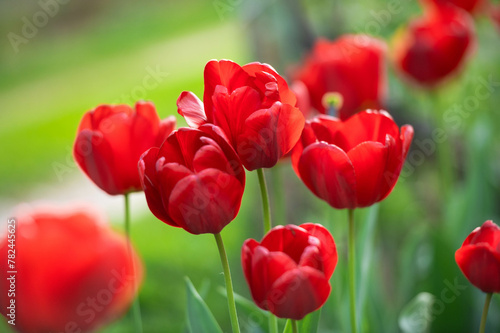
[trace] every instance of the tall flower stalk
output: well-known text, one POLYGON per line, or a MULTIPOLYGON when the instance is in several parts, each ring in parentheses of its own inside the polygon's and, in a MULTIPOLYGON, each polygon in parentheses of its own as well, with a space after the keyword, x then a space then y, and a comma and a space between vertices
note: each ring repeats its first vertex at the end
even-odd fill
MULTIPOLYGON (((271 214, 269 200, 268 191, 265 177, 263 168, 257 170, 258 175, 263 211, 263 224, 264 234, 266 234, 270 231, 272 227, 271 214)), ((270 311, 268 317, 269 333, 278 333, 278 326, 277 319, 270 311)))
MULTIPOLYGON (((135 279, 136 274, 135 273, 136 269, 133 257, 131 241, 131 237, 130 226, 131 222, 130 215, 130 210, 129 193, 124 194, 125 218, 125 230, 127 242, 128 254, 130 259, 132 271, 132 275, 134 278, 132 281, 133 286, 132 290, 136 293, 137 287, 135 279)), ((139 299, 138 292, 133 301, 132 306, 132 310, 134 322, 135 332, 138 333, 143 333, 142 319, 139 299)))
POLYGON ((356 306, 356 302, 355 287, 356 283, 355 276, 355 243, 354 220, 354 210, 349 208, 348 213, 348 227, 349 231, 348 240, 348 257, 349 279, 349 287, 350 309, 350 313, 351 329, 353 333, 357 332, 356 306))
POLYGON ((229 264, 227 256, 221 235, 218 233, 214 234, 217 245, 219 252, 221 263, 223 267, 227 294, 228 304, 229 310, 232 329, 233 333, 240 333, 239 323, 237 315, 236 304, 235 306, 233 287, 232 281, 229 264))

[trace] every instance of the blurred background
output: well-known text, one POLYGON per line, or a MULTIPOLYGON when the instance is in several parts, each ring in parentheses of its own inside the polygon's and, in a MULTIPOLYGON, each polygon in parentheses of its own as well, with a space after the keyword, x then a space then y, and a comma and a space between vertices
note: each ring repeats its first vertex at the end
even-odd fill
MULTIPOLYGON (((387 10, 387 3, 382 1, 270 0, 98 1, 94 0, 26 1, 0 0, 0 149, 2 156, 0 167, 0 208, 3 226, 18 204, 45 201, 64 203, 79 201, 91 202, 105 212, 116 230, 123 231, 123 199, 108 196, 87 179, 74 163, 71 153, 77 127, 83 113, 102 103, 125 103, 131 105, 142 99, 154 101, 161 118, 176 115, 179 126, 185 126, 184 120, 177 114, 176 99, 184 89, 203 96, 203 68, 208 60, 228 58, 242 64, 254 61, 268 62, 285 76, 298 64, 319 35, 332 40, 344 33, 366 33, 386 40, 389 44, 396 31, 411 18, 422 13, 416 1, 400 0, 401 11, 382 18, 380 13, 387 10), (49 8, 46 3, 58 4, 49 8)), ((469 284, 455 263, 454 254, 469 233, 489 218, 500 223, 500 111, 500 32, 485 14, 474 17, 478 39, 476 49, 459 75, 440 89, 433 98, 429 92, 407 85, 388 63, 389 91, 385 106, 399 125, 412 124, 416 133, 412 148, 396 188, 386 200, 371 208, 356 211, 358 242, 358 290, 363 332, 468 332, 477 330, 485 295, 469 284), (484 82, 489 82, 490 94, 476 103, 454 128, 443 127, 452 152, 451 162, 455 180, 451 188, 441 189, 436 152, 440 145, 431 140, 435 116, 466 104, 484 82), (436 297, 430 308, 413 299, 421 292, 428 292, 436 297)), ((145 332, 186 332, 186 291, 183 277, 188 276, 200 292, 225 332, 230 330, 226 299, 219 289, 225 285, 213 235, 195 236, 163 224, 149 212, 142 192, 132 195, 132 239, 145 264, 146 277, 139 294, 145 332)), ((314 222, 323 224, 330 229, 337 242, 340 260, 332 279, 332 294, 323 310, 320 325, 320 332, 344 332, 349 329, 346 256, 347 212, 334 210, 311 194, 293 172, 287 160, 266 173, 271 194, 274 224, 314 222)), ((228 251, 236 293, 250 299, 240 264, 241 244, 249 237, 260 239, 262 235, 262 216, 256 173, 247 173, 247 186, 239 215, 222 233, 228 251)), ((267 323, 259 313, 240 306, 240 321, 243 332, 259 332, 267 323)), ((500 297, 494 295, 486 331, 500 331, 500 297)), ((128 314, 99 332, 132 332, 132 316, 128 314)), ((0 332, 10 332, 3 318, 0 322, 0 332)))

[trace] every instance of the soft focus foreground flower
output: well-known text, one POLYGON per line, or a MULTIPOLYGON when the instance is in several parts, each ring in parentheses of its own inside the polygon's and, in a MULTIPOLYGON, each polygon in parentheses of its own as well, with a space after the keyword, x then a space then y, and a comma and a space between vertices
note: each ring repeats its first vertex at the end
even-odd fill
POLYGON ((439 6, 452 5, 462 9, 470 13, 474 13, 478 11, 484 4, 486 0, 424 0, 424 4, 426 2, 439 6))
POLYGON ((134 110, 128 105, 101 105, 85 114, 80 123, 73 151, 76 162, 88 177, 98 186, 107 193, 112 195, 123 194, 142 189, 137 168, 137 163, 141 154, 151 147, 159 147, 166 138, 174 129, 176 122, 173 116, 160 120, 153 104, 149 102, 137 102, 134 110))
POLYGON ((1 260, 0 297, 1 313, 9 319, 11 299, 15 299, 15 329, 22 333, 33 332, 39 333, 60 332, 89 332, 117 318, 125 312, 134 298, 136 289, 142 278, 142 267, 134 251, 135 269, 135 276, 125 237, 115 233, 100 220, 95 213, 90 213, 88 207, 73 207, 63 210, 59 207, 52 208, 46 207, 23 212, 16 217, 14 232, 3 236, 0 240, 0 253, 5 260, 1 260), (15 259, 8 263, 7 254, 15 253, 15 259), (14 279, 6 279, 13 276, 7 271, 18 271, 14 279), (10 289, 15 290, 15 297, 6 293, 10 289), (15 262, 14 267, 6 266, 15 262))
POLYGON ((304 119, 296 104, 296 98, 284 79, 268 64, 252 63, 242 66, 228 60, 216 61, 212 60, 205 66, 204 77, 205 84, 204 99, 202 103, 192 92, 183 92, 177 102, 179 114, 183 115, 190 127, 197 128, 201 125, 207 123, 219 126, 225 133, 229 141, 239 156, 244 166, 249 170, 261 168, 269 168, 275 165, 279 159, 292 149, 299 138, 304 125, 304 119))
MULTIPOLYGON (((294 75, 294 80, 299 80, 305 84, 309 93, 312 107, 321 113, 328 114, 325 95, 329 93, 339 93, 342 97, 342 102, 337 116, 343 120, 360 111, 370 108, 380 108, 386 91, 386 73, 385 62, 386 46, 383 41, 364 35, 345 35, 332 42, 322 39, 318 40, 310 54, 306 58, 304 64, 294 75)), ((303 95, 299 95, 299 101, 302 105, 303 95)), ((307 114, 310 110, 301 110, 307 114)))
POLYGON ((482 226, 475 229, 465 240, 460 249, 456 250, 455 257, 456 261, 459 267, 468 280, 475 286, 486 293, 500 293, 500 229, 496 224, 491 221, 486 221, 482 226))
POLYGON ((468 13, 458 8, 451 6, 427 7, 423 16, 410 22, 408 26, 396 34, 394 41, 394 58, 397 68, 412 81, 422 86, 433 87, 454 73, 458 71, 473 48, 474 42, 474 25, 472 19, 468 13))
POLYGON ((498 5, 492 5, 490 8, 490 16, 497 28, 500 33, 500 4, 496 4, 498 5))
POLYGON ((142 156, 139 162, 139 168, 143 189, 145 193, 149 208, 156 217, 171 226, 180 227, 193 234, 210 233, 217 234, 231 221, 236 217, 240 206, 245 184, 245 172, 236 154, 228 142, 220 128, 206 123, 198 129, 182 128, 173 132, 160 148, 151 148, 142 156))
POLYGON ((391 192, 397 181, 410 146, 413 136, 413 128, 409 125, 402 126, 401 131, 387 112, 367 110, 354 115, 345 122, 333 117, 322 115, 307 121, 301 139, 292 152, 292 164, 296 173, 313 193, 330 204, 334 208, 352 208, 369 206, 383 199, 391 192))
POLYGON ((269 311, 281 318, 287 318, 299 320, 309 313, 315 311, 325 303, 331 291, 329 280, 333 273, 338 260, 335 242, 328 230, 319 224, 306 223, 299 226, 291 225, 274 227, 259 243, 253 239, 246 240, 242 248, 242 265, 245 276, 255 303, 261 308, 269 311))

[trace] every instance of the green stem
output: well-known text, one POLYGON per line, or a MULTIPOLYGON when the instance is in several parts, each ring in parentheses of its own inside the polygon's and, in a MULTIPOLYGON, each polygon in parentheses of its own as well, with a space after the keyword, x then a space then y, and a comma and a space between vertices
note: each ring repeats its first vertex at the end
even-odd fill
POLYGON ((297 320, 293 320, 292 318, 291 322, 292 326, 292 331, 293 333, 297 333, 299 332, 298 327, 298 325, 297 320))
POLYGON ((485 302, 482 315, 481 322, 480 326, 479 333, 484 333, 485 331, 486 321, 490 303, 491 302, 492 294, 493 293, 487 293, 485 302))
MULTIPOLYGON (((132 282, 133 286, 132 285, 134 293, 137 288, 135 279, 136 275, 136 269, 132 251, 131 239, 130 234, 130 212, 129 193, 124 194, 125 204, 125 230, 127 241, 128 254, 131 262, 132 274, 133 278, 132 282)), ((141 312, 138 295, 133 299, 132 307, 132 311, 134 320, 135 332, 138 333, 142 333, 143 331, 141 312)))
POLYGON ((351 328, 353 333, 357 333, 356 309, 355 300, 356 302, 355 293, 355 248, 354 225, 354 210, 349 208, 348 213, 349 226, 348 249, 348 260, 349 276, 350 306, 350 310, 351 328))
POLYGON ((264 234, 267 234, 270 230, 272 226, 271 222, 271 218, 269 200, 267 187, 263 169, 257 169, 257 173, 258 175, 261 194, 263 208, 264 222, 264 234))
POLYGON ((278 326, 277 317, 275 316, 270 312, 268 314, 268 318, 269 332, 272 333, 278 333, 278 326))
MULTIPOLYGON (((257 169, 257 171, 259 182, 262 202, 263 210, 264 234, 267 234, 270 230, 272 226, 269 200, 267 187, 263 169, 257 169)), ((277 318, 273 314, 269 312, 268 318, 269 330, 270 333, 278 333, 278 327, 277 318)))
POLYGON ((233 333, 239 333, 240 331, 235 302, 232 282, 230 270, 228 261, 222 238, 219 232, 218 234, 214 234, 219 252, 221 262, 223 267, 225 280, 230 317, 233 333))
POLYGON ((281 165, 277 165, 271 169, 272 195, 274 205, 273 206, 273 210, 274 214, 273 218, 276 225, 282 225, 286 224, 286 202, 285 190, 283 182, 283 172, 286 171, 281 165))

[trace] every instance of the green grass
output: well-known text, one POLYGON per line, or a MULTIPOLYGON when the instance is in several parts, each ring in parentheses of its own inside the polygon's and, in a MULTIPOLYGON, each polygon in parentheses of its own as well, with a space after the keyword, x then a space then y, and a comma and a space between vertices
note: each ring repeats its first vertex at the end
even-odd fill
POLYGON ((43 179, 49 182, 59 182, 53 166, 68 165, 67 156, 71 149, 78 124, 84 112, 102 103, 127 103, 131 100, 136 87, 142 87, 144 78, 149 75, 147 68, 169 73, 157 83, 155 89, 145 91, 144 99, 154 101, 161 117, 177 114, 176 99, 183 90, 191 90, 201 96, 203 91, 203 68, 206 62, 213 58, 231 58, 237 60, 244 59, 244 46, 239 44, 237 28, 234 22, 226 22, 220 25, 208 27, 201 31, 166 40, 128 53, 106 58, 91 64, 46 76, 44 79, 35 79, 31 82, 0 92, 0 98, 4 103, 5 111, 0 114, 0 147, 5 156, 22 156, 22 158, 14 158, 0 166, 0 193, 9 192, 15 196, 20 197, 26 188, 43 179), (214 42, 209 42, 214 35, 220 37, 214 42), (204 48, 204 53, 196 52, 200 46, 204 48))

